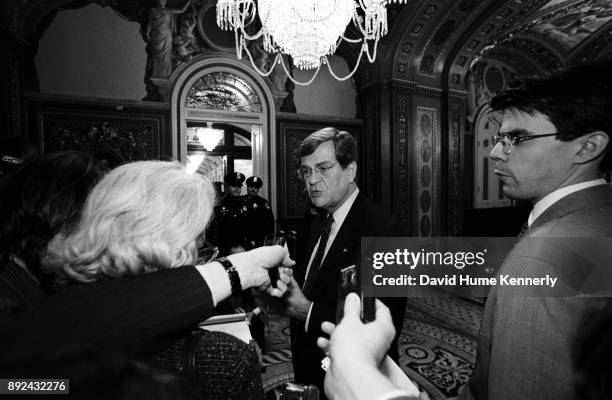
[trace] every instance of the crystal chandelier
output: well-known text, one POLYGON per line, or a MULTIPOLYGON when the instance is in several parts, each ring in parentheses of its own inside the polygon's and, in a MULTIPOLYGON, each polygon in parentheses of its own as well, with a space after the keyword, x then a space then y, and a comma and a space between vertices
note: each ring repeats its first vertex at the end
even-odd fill
POLYGON ((375 60, 378 42, 387 32, 387 3, 406 3, 408 0, 258 0, 256 5, 255 0, 217 0, 217 24, 222 30, 234 30, 237 58, 242 59, 242 51, 246 52, 255 70, 264 76, 268 76, 279 62, 291 80, 298 85, 307 85, 313 81, 324 63, 332 75, 339 80, 349 79, 355 72, 364 53, 371 64, 375 60), (339 77, 334 73, 327 59, 327 55, 332 55, 343 40, 350 43, 361 43, 361 49, 354 67, 345 77, 339 77), (277 55, 268 71, 263 71, 257 67, 247 46, 247 41, 257 40, 262 37, 265 51, 277 55), (282 54, 290 55, 295 66, 300 69, 316 69, 315 73, 308 82, 295 81, 286 67, 282 54), (250 34, 244 29, 254 21, 257 14, 262 26, 258 33, 250 34), (346 28, 352 22, 360 33, 359 38, 348 38, 344 36, 346 28))

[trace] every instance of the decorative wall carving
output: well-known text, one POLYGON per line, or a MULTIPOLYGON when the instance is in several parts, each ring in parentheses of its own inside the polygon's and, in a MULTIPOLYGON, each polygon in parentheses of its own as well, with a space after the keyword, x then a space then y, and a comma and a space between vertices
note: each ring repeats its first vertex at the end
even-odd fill
POLYGON ((68 118, 62 118, 58 115, 56 119, 47 113, 47 118, 54 118, 46 123, 44 142, 45 152, 64 150, 75 150, 87 152, 92 154, 102 150, 112 151, 119 154, 123 160, 131 161, 154 159, 159 159, 159 136, 154 134, 154 125, 156 121, 150 121, 150 126, 146 121, 133 122, 119 121, 109 116, 100 120, 104 122, 91 122, 89 114, 84 120, 80 120, 78 115, 67 115, 68 118))
POLYGON ((527 53, 532 58, 538 61, 546 69, 551 70, 559 68, 563 65, 562 60, 548 47, 537 41, 526 38, 518 37, 520 38, 514 38, 499 47, 514 51, 517 49, 521 49, 521 51, 527 53))
MULTIPOLYGON (((144 37, 148 42, 146 48, 148 57, 145 75, 145 81, 147 93, 145 100, 152 101, 169 101, 169 89, 177 71, 185 67, 197 55, 213 51, 220 51, 235 55, 235 44, 233 35, 219 29, 214 18, 214 4, 206 0, 193 0, 185 4, 186 8, 173 11, 169 8, 153 7, 149 10, 149 21, 145 24, 144 37)), ((290 81, 281 65, 271 65, 274 58, 263 49, 263 41, 251 41, 248 45, 257 68, 266 72, 273 68, 272 73, 264 78, 269 84, 275 98, 275 107, 276 111, 296 112, 293 96, 294 84, 290 81)), ((292 75, 293 67, 289 58, 285 58, 286 65, 290 65, 289 71, 292 75)))
POLYGON ((419 73, 433 76, 436 66, 436 57, 432 54, 427 54, 422 57, 421 63, 419 67, 419 73))
MULTIPOLYGON (((498 9, 482 20, 478 28, 474 29, 469 36, 461 43, 457 43, 457 49, 453 60, 447 60, 453 63, 449 72, 447 78, 451 87, 457 88, 461 88, 466 81, 465 76, 473 58, 480 56, 479 52, 486 46, 494 43, 505 35, 508 31, 522 23, 532 14, 538 11, 539 9, 547 0, 535 0, 533 1, 514 1, 496 2, 498 9), (453 78, 453 74, 459 74, 460 79, 453 78)), ((515 54, 523 50, 519 47, 513 46, 511 51, 515 54)))
POLYGON ((450 115, 448 149, 448 227, 450 236, 458 236, 460 233, 461 218, 463 203, 461 196, 462 177, 461 152, 461 137, 462 115, 462 108, 461 104, 453 102, 450 108, 450 115))
POLYGON ((420 23, 418 23, 414 25, 411 31, 411 35, 415 37, 419 37, 423 32, 424 24, 420 23))
POLYGON ((423 15, 425 18, 430 18, 438 12, 440 6, 433 4, 427 7, 424 12, 423 15))
POLYGON ((202 77, 190 88, 187 96, 185 106, 190 107, 214 110, 235 111, 251 112, 262 113, 262 108, 261 101, 255 90, 243 79, 236 75, 228 72, 213 72, 202 77))
POLYGON ((300 160, 298 151, 301 141, 317 129, 310 125, 286 125, 281 123, 279 128, 281 148, 281 171, 283 171, 281 181, 282 187, 286 191, 281 196, 280 213, 279 218, 299 218, 303 217, 311 206, 304 184, 300 179, 296 172, 299 167, 300 160))
POLYGON ((560 15, 541 24, 535 26, 530 30, 539 34, 556 43, 566 50, 570 50, 574 48, 605 24, 612 19, 612 3, 605 1, 595 1, 590 4, 585 4, 577 8, 567 8, 567 11, 560 15))
POLYGON ((430 237, 432 233, 433 214, 434 184, 435 179, 426 178, 430 177, 435 169, 435 159, 434 152, 437 147, 436 139, 438 135, 438 110, 434 108, 422 107, 418 106, 416 110, 417 124, 417 176, 422 177, 417 182, 418 204, 418 215, 419 237, 430 237))
POLYGON ((409 54, 412 50, 414 46, 414 43, 410 42, 405 42, 402 47, 402 52, 405 54, 409 54))
POLYGON ((47 95, 44 100, 34 99, 28 100, 28 112, 30 116, 30 139, 44 153, 67 150, 77 150, 92 153, 99 151, 110 151, 121 156, 126 161, 156 159, 171 153, 169 146, 171 138, 161 135, 165 131, 167 110, 160 109, 150 110, 143 108, 118 106, 114 109, 107 104, 98 104, 76 100, 66 103, 65 97, 58 101, 47 95))
POLYGON ((399 218, 402 223, 408 223, 408 211, 409 195, 410 191, 409 184, 408 167, 409 163, 408 154, 407 126, 408 110, 408 96, 398 96, 398 124, 398 144, 399 154, 398 158, 399 170, 399 183, 398 187, 399 199, 399 218))

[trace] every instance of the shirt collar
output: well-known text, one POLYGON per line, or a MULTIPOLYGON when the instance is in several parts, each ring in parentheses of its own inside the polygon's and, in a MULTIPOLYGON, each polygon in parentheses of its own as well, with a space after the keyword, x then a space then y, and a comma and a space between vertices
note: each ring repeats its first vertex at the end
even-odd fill
POLYGON ((560 188, 550 193, 535 204, 528 218, 528 225, 531 226, 532 224, 543 212, 561 199, 572 193, 591 187, 608 183, 603 179, 594 179, 560 188))
POLYGON ((343 222, 346 218, 356 198, 359 193, 359 188, 356 188, 355 190, 345 201, 337 210, 333 212, 332 217, 333 215, 335 226, 341 226, 343 222))

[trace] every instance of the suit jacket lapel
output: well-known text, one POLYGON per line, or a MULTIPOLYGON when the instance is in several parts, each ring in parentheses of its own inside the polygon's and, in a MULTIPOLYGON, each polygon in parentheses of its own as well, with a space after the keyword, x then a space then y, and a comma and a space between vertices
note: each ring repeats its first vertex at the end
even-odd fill
POLYGON ((321 270, 331 268, 336 269, 341 266, 345 266, 347 255, 351 254, 354 247, 359 245, 358 241, 360 234, 359 229, 361 216, 360 210, 362 206, 362 202, 361 193, 359 193, 356 198, 333 242, 321 266, 321 270))
POLYGON ((612 189, 607 185, 598 185, 569 194, 555 203, 547 209, 534 221, 525 234, 526 235, 535 229, 551 221, 559 218, 567 214, 578 210, 585 207, 595 207, 602 204, 611 202, 612 196, 612 189))
POLYGON ((312 224, 310 229, 307 243, 306 248, 302 262, 301 268, 295 269, 295 279, 301 286, 305 283, 306 273, 310 259, 315 246, 321 235, 322 218, 319 214, 315 219, 312 224))

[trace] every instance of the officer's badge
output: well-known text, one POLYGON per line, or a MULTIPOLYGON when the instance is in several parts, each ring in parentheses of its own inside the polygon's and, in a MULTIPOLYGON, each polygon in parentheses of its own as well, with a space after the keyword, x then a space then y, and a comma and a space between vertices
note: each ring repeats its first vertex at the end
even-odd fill
POLYGON ((243 208, 242 208, 244 212, 247 212, 247 207, 245 206, 247 205, 243 206, 243 208))
POLYGON ((253 203, 253 206, 252 206, 255 210, 258 206, 257 203, 253 203))

